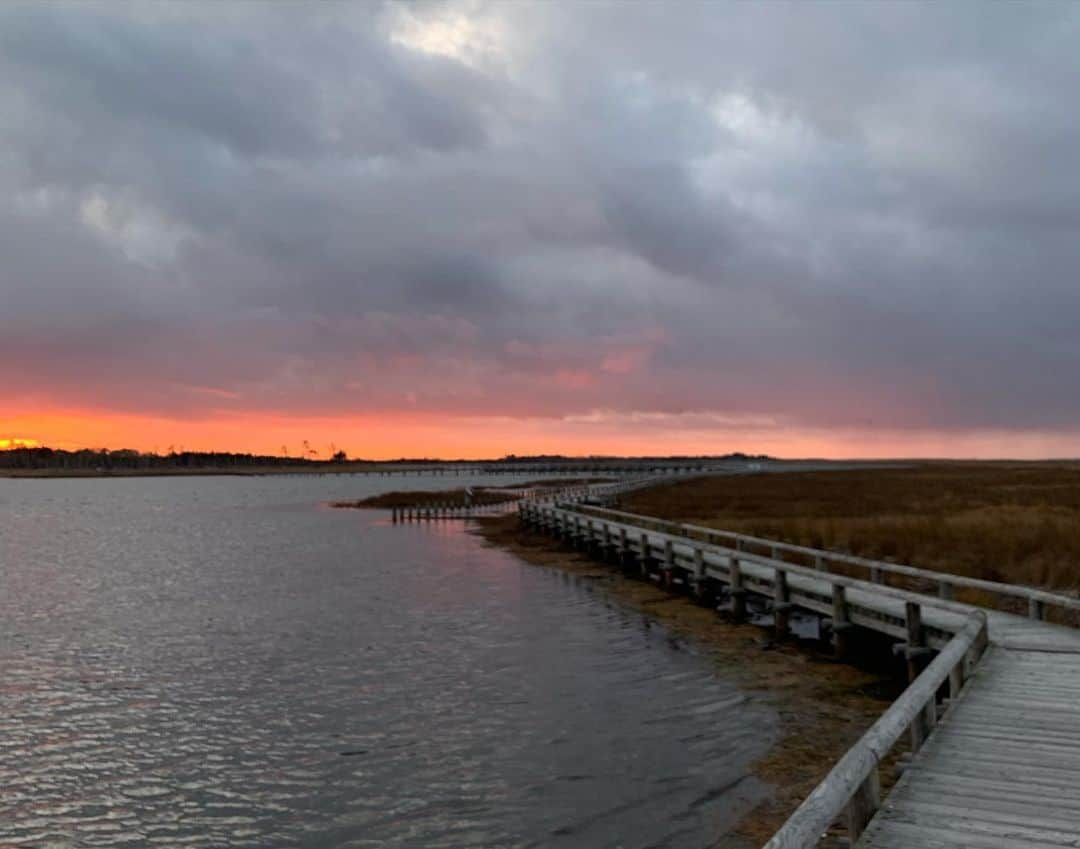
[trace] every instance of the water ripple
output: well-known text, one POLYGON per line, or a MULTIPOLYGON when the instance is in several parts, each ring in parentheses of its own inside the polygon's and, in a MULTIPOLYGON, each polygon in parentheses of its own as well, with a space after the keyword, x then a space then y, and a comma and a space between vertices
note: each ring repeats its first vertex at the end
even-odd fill
MULTIPOLYGON (((111 481, 0 481, 0 660, 5 671, 0 690, 0 845, 19 847, 524 847, 707 846, 762 792, 745 767, 769 743, 777 720, 771 711, 714 675, 703 658, 659 627, 569 576, 524 566, 505 553, 483 548, 452 523, 398 529, 363 513, 315 509, 322 500, 362 496, 387 482, 346 477, 111 481)), ((408 483, 421 488, 445 482, 416 478, 408 483)))

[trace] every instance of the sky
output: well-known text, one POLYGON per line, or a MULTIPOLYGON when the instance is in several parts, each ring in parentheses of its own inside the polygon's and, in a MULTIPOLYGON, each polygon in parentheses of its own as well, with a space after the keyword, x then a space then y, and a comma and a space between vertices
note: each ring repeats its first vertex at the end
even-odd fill
POLYGON ((1080 109, 1080 4, 473 2, 437 3, 0 3, 0 446, 21 438, 57 446, 299 453, 304 439, 324 456, 331 444, 357 457, 766 452, 781 456, 1080 456, 1080 109))

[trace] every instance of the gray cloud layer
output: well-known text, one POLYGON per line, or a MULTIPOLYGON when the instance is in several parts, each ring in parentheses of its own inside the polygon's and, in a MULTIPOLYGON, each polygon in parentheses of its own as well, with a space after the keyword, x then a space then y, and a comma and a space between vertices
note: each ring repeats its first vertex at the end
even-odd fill
POLYGON ((795 426, 1074 429, 1080 408, 1075 375, 1080 364, 1080 115, 1072 106, 1080 76, 1080 9, 1070 4, 549 4, 297 5, 273 4, 77 5, 8 3, 0 8, 0 347, 8 400, 187 415, 218 408, 324 413, 412 408, 460 413, 558 416, 603 410, 767 416, 795 426))

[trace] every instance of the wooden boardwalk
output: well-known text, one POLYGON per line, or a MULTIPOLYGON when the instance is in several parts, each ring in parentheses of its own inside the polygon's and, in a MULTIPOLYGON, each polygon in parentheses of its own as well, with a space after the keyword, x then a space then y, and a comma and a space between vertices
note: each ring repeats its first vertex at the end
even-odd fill
POLYGON ((878 849, 958 849, 972 847, 1080 847, 1080 672, 1080 646, 1071 651, 1032 651, 1005 648, 992 643, 966 688, 913 759, 856 846, 878 849))
POLYGON ((1047 606, 1075 613, 1080 607, 1078 600, 1027 588, 998 585, 806 549, 597 508, 538 503, 522 505, 523 519, 625 565, 631 559, 642 573, 678 591, 692 592, 713 605, 717 587, 726 592, 737 609, 747 592, 769 601, 779 627, 786 627, 786 611, 796 606, 828 618, 839 639, 849 627, 861 626, 895 637, 918 670, 918 660, 936 659, 912 675, 912 685, 848 753, 767 845, 767 849, 809 849, 828 831, 835 846, 835 823, 846 823, 848 845, 872 849, 1015 849, 1019 847, 1080 847, 1080 631, 1044 621, 1047 606), (1028 617, 952 602, 954 591, 965 587, 992 590, 1028 603, 1028 617), (879 800, 878 765, 907 730, 911 745, 901 777, 885 800, 879 800), (885 585, 883 574, 931 579, 940 589, 930 596, 885 585), (858 580, 828 572, 828 559, 866 567, 870 580, 858 580), (785 550, 813 559, 813 569, 785 561, 785 550), (753 543, 768 553, 746 551, 753 543))

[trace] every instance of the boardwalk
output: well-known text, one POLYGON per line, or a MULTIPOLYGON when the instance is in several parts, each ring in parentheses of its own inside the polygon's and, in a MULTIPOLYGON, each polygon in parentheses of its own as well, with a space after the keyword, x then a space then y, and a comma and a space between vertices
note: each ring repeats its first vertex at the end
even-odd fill
POLYGON ((1069 651, 1021 651, 996 645, 992 644, 963 694, 913 760, 856 846, 883 849, 953 847, 1042 847, 1080 846, 1080 783, 1076 782, 1080 761, 1080 645, 1069 651))
POLYGON ((1080 847, 1080 636, 1080 631, 1043 621, 1048 606, 1080 611, 1079 601, 1039 591, 977 581, 806 549, 572 503, 532 503, 521 506, 523 519, 625 565, 629 561, 646 576, 714 604, 717 591, 725 593, 737 613, 747 593, 769 601, 779 628, 786 628, 786 611, 795 606, 828 617, 840 648, 848 627, 866 627, 895 637, 911 663, 912 685, 840 762, 767 845, 767 849, 814 847, 829 828, 842 821, 856 846, 883 849, 923 849, 973 847, 1080 847), (1028 617, 977 608, 950 600, 964 586, 994 592, 1027 603, 1028 617), (902 776, 886 799, 879 800, 877 765, 906 732, 911 745, 902 776), (884 574, 936 582, 936 596, 886 586, 884 574), (866 568, 870 581, 830 573, 829 560, 866 568), (783 559, 796 554, 815 563, 811 569, 783 559))

